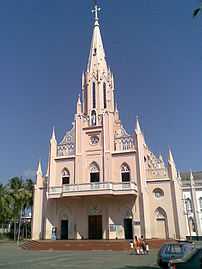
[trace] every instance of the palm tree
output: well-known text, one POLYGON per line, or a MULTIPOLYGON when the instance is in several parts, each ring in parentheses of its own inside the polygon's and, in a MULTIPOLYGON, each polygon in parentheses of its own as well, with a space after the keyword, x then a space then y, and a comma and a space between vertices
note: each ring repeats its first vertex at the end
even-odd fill
POLYGON ((10 220, 12 215, 12 198, 9 193, 7 187, 8 186, 3 186, 3 184, 0 184, 0 213, 1 211, 0 218, 0 225, 1 223, 3 228, 3 224, 10 220))
POLYGON ((5 217, 6 205, 5 192, 5 188, 1 183, 0 185, 0 213, 1 211, 0 218, 0 224, 3 224, 5 221, 5 217))
POLYGON ((32 208, 33 200, 33 181, 30 179, 25 180, 27 181, 23 181, 22 178, 16 177, 10 179, 9 184, 9 190, 10 194, 13 199, 13 212, 14 232, 14 240, 16 240, 16 222, 18 222, 18 240, 19 242, 20 235, 21 219, 23 214, 27 207, 28 208, 32 208))
POLYGON ((19 220, 21 209, 22 206, 21 206, 23 199, 24 198, 22 194, 23 194, 24 187, 23 189, 23 183, 22 178, 16 177, 9 179, 9 183, 8 186, 9 192, 13 200, 12 209, 12 215, 14 226, 14 240, 16 240, 16 224, 17 220, 19 220))

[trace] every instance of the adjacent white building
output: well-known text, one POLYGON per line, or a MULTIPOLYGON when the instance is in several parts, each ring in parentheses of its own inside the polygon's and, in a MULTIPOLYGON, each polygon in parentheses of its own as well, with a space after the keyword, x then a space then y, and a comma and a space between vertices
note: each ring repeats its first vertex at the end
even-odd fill
POLYGON ((200 172, 182 172, 181 174, 181 178, 183 194, 184 209, 184 213, 186 217, 186 224, 188 233, 187 236, 202 236, 202 172, 198 171, 200 172))

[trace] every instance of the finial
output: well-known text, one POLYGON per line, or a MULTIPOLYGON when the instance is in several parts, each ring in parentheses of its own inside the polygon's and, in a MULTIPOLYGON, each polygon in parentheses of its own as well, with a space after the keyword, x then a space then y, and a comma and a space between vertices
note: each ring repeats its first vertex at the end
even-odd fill
POLYGON ((37 175, 41 175, 42 177, 42 172, 41 161, 38 162, 37 175))
POLYGON ((174 163, 174 160, 171 150, 170 146, 169 149, 168 160, 170 163, 174 163))
POLYGON ((54 140, 56 140, 55 131, 55 127, 53 125, 52 135, 51 139, 54 140))
POLYGON ((92 9, 92 13, 95 13, 95 23, 98 22, 99 18, 98 17, 98 12, 102 10, 100 9, 102 8, 98 7, 97 1, 94 1, 94 5, 95 4, 93 11, 92 9))
POLYGON ((194 185, 194 179, 193 174, 191 168, 190 171, 190 179, 191 185, 194 185))
POLYGON ((118 106, 116 102, 115 107, 115 111, 118 112, 118 106))
POLYGON ((81 104, 80 94, 79 93, 77 103, 80 104, 81 104))
POLYGON ((136 133, 141 133, 141 130, 139 122, 139 118, 140 117, 136 116, 136 128, 135 129, 136 133))
POLYGON ((163 164, 163 157, 161 153, 159 155, 159 159, 163 164))

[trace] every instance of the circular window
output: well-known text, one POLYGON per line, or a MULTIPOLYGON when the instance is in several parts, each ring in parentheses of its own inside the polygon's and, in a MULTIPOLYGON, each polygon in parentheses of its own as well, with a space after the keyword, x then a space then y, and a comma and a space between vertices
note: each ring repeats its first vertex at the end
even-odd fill
POLYGON ((159 198, 164 196, 164 193, 162 189, 158 188, 157 188, 153 190, 153 192, 156 198, 159 198))
POLYGON ((90 138, 90 142, 93 146, 94 145, 98 144, 99 140, 99 137, 97 136, 91 136, 90 138))

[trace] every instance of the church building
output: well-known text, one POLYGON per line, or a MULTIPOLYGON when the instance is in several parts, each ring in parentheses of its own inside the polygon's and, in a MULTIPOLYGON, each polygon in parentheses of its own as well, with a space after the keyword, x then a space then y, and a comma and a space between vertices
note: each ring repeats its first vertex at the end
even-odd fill
POLYGON ((184 238, 187 233, 186 219, 184 213, 181 180, 177 172, 174 160, 170 149, 168 155, 168 164, 164 163, 162 156, 156 157, 146 144, 138 119, 136 119, 136 126, 132 134, 128 134, 124 128, 120 119, 114 95, 115 85, 113 74, 106 60, 98 16, 99 9, 96 4, 93 12, 95 16, 91 46, 86 70, 82 76, 82 94, 78 98, 73 125, 65 134, 61 140, 57 141, 54 128, 50 142, 47 174, 43 175, 40 161, 38 167, 34 195, 32 234, 32 239, 132 239, 136 234, 139 238, 142 234, 146 238, 184 238))

